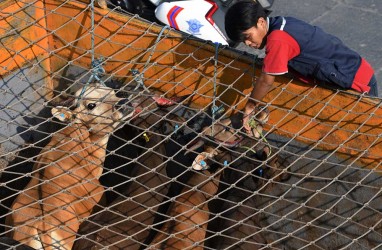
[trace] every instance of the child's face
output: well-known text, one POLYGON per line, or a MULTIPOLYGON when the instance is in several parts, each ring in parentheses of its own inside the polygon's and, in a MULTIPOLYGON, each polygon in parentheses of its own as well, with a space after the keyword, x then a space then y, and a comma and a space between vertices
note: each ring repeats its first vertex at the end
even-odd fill
POLYGON ((244 42, 246 45, 256 49, 260 49, 264 48, 265 44, 265 39, 268 29, 267 21, 264 18, 260 17, 257 23, 257 27, 254 26, 247 30, 243 32, 245 38, 244 42))

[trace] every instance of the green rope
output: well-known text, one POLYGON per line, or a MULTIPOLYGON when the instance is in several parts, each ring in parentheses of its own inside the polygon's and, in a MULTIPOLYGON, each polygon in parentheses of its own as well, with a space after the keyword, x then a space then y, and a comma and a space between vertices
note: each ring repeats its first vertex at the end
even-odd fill
MULTIPOLYGON (((265 137, 262 132, 261 132, 256 128, 254 128, 259 134, 262 141, 268 146, 270 150, 268 155, 269 157, 272 153, 271 145, 270 144, 265 137)), ((257 152, 253 149, 249 147, 245 146, 241 146, 241 148, 246 149, 252 152, 256 153, 257 152)))
POLYGON ((256 150, 253 149, 253 148, 245 146, 241 146, 240 148, 244 149, 251 152, 255 154, 257 153, 256 150))

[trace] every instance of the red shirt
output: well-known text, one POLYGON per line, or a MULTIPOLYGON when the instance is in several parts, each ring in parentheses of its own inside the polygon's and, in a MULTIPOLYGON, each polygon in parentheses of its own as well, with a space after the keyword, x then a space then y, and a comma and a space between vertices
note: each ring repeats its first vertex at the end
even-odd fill
MULTIPOLYGON (((280 75, 288 73, 288 61, 300 54, 300 47, 296 40, 290 35, 286 32, 282 30, 274 30, 268 35, 267 39, 264 62, 262 71, 267 74, 274 75, 280 75)), ((351 87, 355 90, 361 92, 369 92, 370 88, 368 85, 369 82, 374 73, 374 71, 370 65, 366 60, 362 58, 361 64, 356 74, 351 87)), ((314 83, 314 80, 302 76, 298 76, 303 82, 314 83)))

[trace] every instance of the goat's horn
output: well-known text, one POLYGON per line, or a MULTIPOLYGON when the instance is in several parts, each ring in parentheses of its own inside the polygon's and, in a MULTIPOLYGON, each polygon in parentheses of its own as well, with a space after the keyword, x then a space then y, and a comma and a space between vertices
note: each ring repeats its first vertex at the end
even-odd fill
POLYGON ((205 142, 203 140, 199 139, 198 141, 189 148, 188 147, 187 151, 183 154, 186 155, 189 153, 194 151, 205 144, 205 142))
POLYGON ((71 96, 65 96, 61 95, 61 96, 55 98, 49 102, 49 105, 54 107, 61 106, 68 107, 72 106, 75 100, 75 97, 71 96))

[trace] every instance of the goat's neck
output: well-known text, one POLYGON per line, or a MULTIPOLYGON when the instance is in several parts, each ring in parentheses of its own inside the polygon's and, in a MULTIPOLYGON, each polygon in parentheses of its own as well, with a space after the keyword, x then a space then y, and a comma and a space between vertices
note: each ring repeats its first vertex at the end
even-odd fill
POLYGON ((83 125, 79 124, 74 124, 76 125, 66 127, 63 130, 59 132, 59 136, 63 139, 67 139, 72 140, 79 146, 83 148, 81 151, 86 152, 93 159, 88 159, 94 162, 96 164, 103 164, 105 158, 106 152, 106 148, 110 135, 109 133, 101 133, 93 134, 95 133, 90 133, 87 127, 83 125))
POLYGON ((220 170, 214 174, 208 175, 207 176, 212 178, 200 186, 200 189, 205 197, 207 199, 212 198, 210 197, 216 194, 218 190, 220 177, 221 175, 221 170, 220 170))

